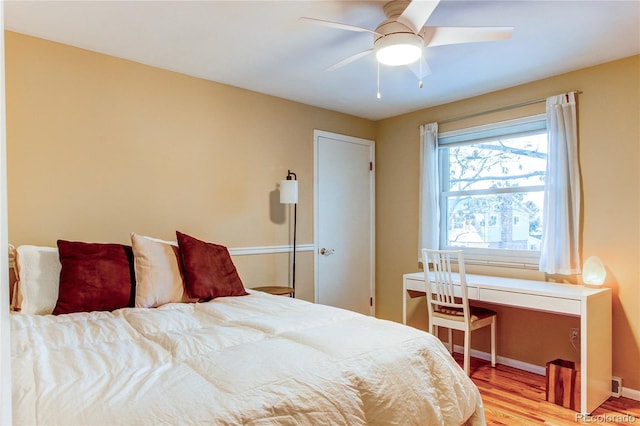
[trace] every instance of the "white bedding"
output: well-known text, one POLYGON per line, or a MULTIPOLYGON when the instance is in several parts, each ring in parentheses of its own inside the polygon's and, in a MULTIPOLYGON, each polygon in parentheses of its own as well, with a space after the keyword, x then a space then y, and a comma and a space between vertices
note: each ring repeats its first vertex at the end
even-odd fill
POLYGON ((252 291, 250 296, 219 298, 207 303, 191 304, 169 304, 155 309, 127 308, 111 312, 97 312, 52 316, 12 314, 12 351, 14 424, 98 425, 169 424, 261 425, 266 424, 315 425, 413 424, 430 425, 484 424, 484 415, 479 391, 455 363, 442 344, 430 334, 398 324, 299 300, 252 291))

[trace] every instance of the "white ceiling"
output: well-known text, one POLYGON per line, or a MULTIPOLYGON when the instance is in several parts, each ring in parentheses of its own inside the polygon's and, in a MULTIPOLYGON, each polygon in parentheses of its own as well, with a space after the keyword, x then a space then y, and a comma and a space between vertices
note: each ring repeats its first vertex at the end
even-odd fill
POLYGON ((7 0, 5 4, 5 28, 11 30, 246 89, 375 120, 477 95, 640 53, 640 0, 611 1, 443 0, 428 21, 429 26, 515 26, 512 40, 432 47, 424 50, 432 73, 424 79, 424 87, 419 90, 417 76, 407 67, 380 69, 381 100, 376 98, 377 68, 373 54, 329 73, 326 68, 349 56, 372 47, 372 35, 329 28, 298 20, 302 15, 374 29, 384 18, 382 1, 25 1, 7 0))

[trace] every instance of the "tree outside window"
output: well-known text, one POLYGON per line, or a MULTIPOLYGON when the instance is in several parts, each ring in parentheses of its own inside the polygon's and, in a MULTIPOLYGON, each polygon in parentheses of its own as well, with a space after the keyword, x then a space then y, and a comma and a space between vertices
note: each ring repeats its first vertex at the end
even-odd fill
POLYGON ((465 142, 440 146, 441 178, 441 217, 447 225, 440 228, 444 230, 443 245, 452 248, 459 247, 468 248, 539 251, 542 232, 543 195, 547 155, 547 142, 546 129, 539 129, 535 131, 513 132, 506 136, 474 139, 468 136, 465 142))

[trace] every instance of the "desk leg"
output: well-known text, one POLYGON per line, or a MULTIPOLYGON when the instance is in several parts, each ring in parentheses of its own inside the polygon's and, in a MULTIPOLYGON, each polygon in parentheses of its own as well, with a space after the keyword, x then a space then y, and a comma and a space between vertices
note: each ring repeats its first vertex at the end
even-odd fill
POLYGON ((406 303, 407 297, 407 292, 406 287, 407 283, 406 282, 406 278, 403 278, 403 291, 402 296, 403 306, 402 317, 402 321, 406 326, 406 313, 407 301, 406 303))
POLYGON ((581 403, 580 410, 582 414, 589 414, 611 396, 612 356, 612 318, 611 291, 590 295, 583 302, 581 316, 581 393, 580 397, 581 403))

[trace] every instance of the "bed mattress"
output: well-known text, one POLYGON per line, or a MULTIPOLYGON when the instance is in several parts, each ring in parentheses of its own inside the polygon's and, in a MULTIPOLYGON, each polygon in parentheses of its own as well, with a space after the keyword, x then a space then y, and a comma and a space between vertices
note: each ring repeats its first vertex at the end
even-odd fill
POLYGON ((251 292, 248 296, 218 298, 206 303, 171 303, 158 308, 125 308, 110 312, 74 313, 60 316, 12 314, 12 355, 14 423, 34 425, 138 425, 175 424, 255 425, 434 425, 485 424, 482 403, 478 390, 434 336, 413 328, 339 309, 259 292, 251 292))

